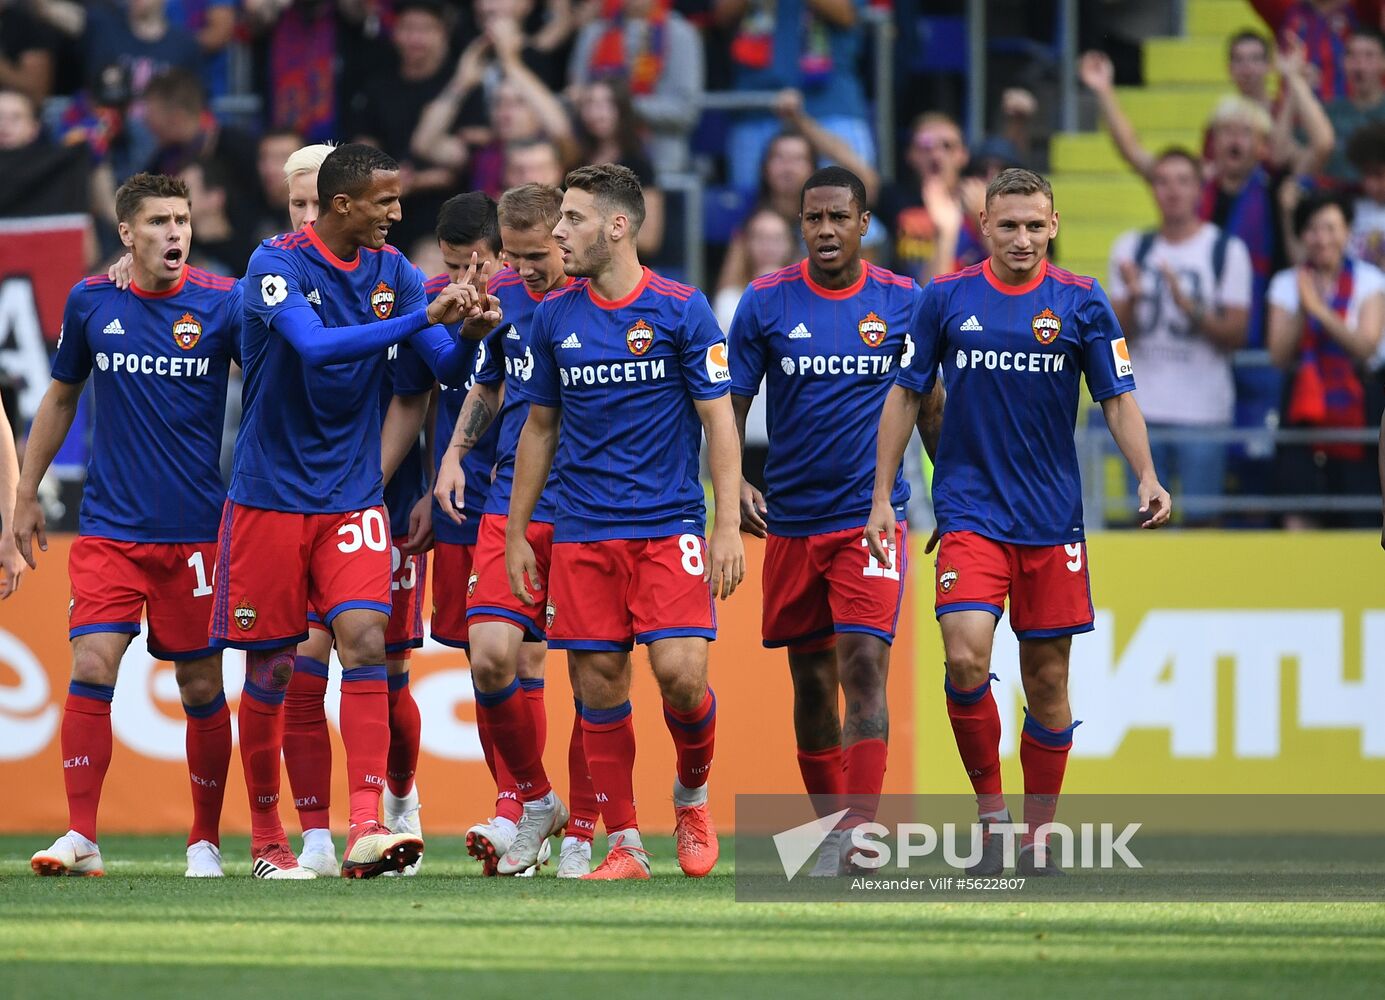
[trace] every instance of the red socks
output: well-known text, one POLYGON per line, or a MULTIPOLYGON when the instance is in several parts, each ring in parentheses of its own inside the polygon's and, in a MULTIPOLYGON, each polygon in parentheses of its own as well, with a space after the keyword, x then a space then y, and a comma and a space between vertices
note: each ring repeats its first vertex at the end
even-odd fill
POLYGON ((389 789, 395 796, 402 798, 412 792, 419 753, 421 724, 419 711, 409 686, 409 672, 388 677, 388 697, 390 738, 386 776, 389 789))
POLYGON ((976 793, 979 815, 983 818, 998 817, 1006 813, 1002 790, 999 750, 1001 735, 1001 721, 989 683, 996 677, 992 674, 983 684, 973 689, 959 690, 945 679, 947 709, 962 762, 976 793))
POLYGON ((820 750, 797 749, 797 759, 805 788, 813 802, 815 810, 820 817, 836 812, 840 807, 846 791, 845 772, 845 758, 841 745, 836 745, 820 750))
POLYGON ((223 691, 219 692, 212 702, 199 706, 183 705, 187 719, 186 751, 193 807, 193 821, 188 840, 189 845, 205 840, 219 846, 219 822, 223 804, 232 746, 230 716, 223 691))
POLYGON ((603 820, 608 834, 637 827, 633 787, 633 770, 635 755, 635 735, 631 715, 632 707, 628 700, 620 705, 606 710, 583 706, 583 741, 588 768, 603 820))
POLYGON ((489 722, 489 716, 481 710, 479 698, 480 694, 472 685, 477 707, 477 719, 478 735, 482 746, 484 758, 496 783, 497 793, 495 817, 517 822, 522 814, 522 807, 515 782, 503 760, 497 755, 489 722))
POLYGON ((518 678, 523 696, 529 707, 533 720, 536 743, 541 758, 546 747, 547 721, 545 699, 545 683, 543 678, 518 678))
MULTIPOLYGON (((278 813, 280 782, 280 759, 283 740, 284 714, 282 707, 286 692, 260 686, 247 676, 238 711, 239 744, 249 801, 252 833, 252 850, 276 843, 287 846, 288 840, 278 813)), ((269 674, 273 671, 248 664, 247 670, 269 674)), ((250 653, 247 660, 255 659, 255 653, 250 653)))
POLYGON ((843 821, 851 819, 873 821, 877 812, 886 769, 888 749, 886 742, 881 739, 867 739, 848 746, 844 749, 845 765, 845 787, 850 814, 843 821))
POLYGON ((329 821, 332 757, 332 747, 323 703, 328 682, 328 665, 306 656, 296 656, 293 676, 284 699, 283 756, 302 829, 328 828, 329 821))
POLYGON ((488 729, 495 748, 497 766, 503 761, 514 780, 516 789, 522 802, 542 798, 552 790, 542 762, 541 748, 536 739, 535 722, 528 699, 520 694, 520 681, 516 678, 498 692, 475 692, 478 719, 484 717, 484 724, 488 729))
POLYGON ((706 784, 712 762, 715 736, 716 702, 714 692, 709 687, 698 706, 688 712, 680 712, 664 701, 664 717, 676 748, 678 781, 685 788, 697 788, 706 784))
POLYGON ((111 701, 114 687, 71 681, 65 705, 60 736, 64 783, 69 807, 69 828, 96 842, 97 816, 102 785, 112 757, 111 701))
POLYGON ((1021 845, 1033 844, 1035 831, 1042 825, 1053 821, 1063 780, 1073 732, 1080 722, 1075 721, 1063 730, 1051 730, 1037 722, 1026 708, 1024 726, 1020 743, 1020 758, 1024 776, 1024 821, 1029 831, 1022 835, 1021 845))
POLYGON ((582 840, 591 841, 594 837, 596 823, 599 813, 585 754, 582 719, 583 709, 582 702, 574 697, 575 713, 570 739, 568 757, 570 818, 564 834, 582 840))
POLYGON ((350 795, 350 822, 353 826, 379 820, 379 800, 386 783, 385 777, 390 745, 389 711, 386 666, 379 664, 342 669, 340 728, 346 751, 348 784, 350 795))

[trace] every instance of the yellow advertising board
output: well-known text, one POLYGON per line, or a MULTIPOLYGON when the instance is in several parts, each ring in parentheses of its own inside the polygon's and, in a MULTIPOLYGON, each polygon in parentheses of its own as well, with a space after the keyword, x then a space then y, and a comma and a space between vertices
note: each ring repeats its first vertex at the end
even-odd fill
MULTIPOLYGON (((1088 541, 1097 631, 1074 638, 1069 690, 1078 727, 1063 790, 1076 793, 1385 793, 1385 557, 1377 535, 1364 533, 1129 532, 1093 535, 1088 541)), ((927 587, 916 588, 916 782, 921 792, 969 792, 948 722, 943 692, 943 651, 927 587)), ((1023 790, 1017 748, 1024 700, 1019 678, 1016 641, 1004 619, 997 630, 992 670, 1000 677, 993 689, 1001 711, 1003 774, 1007 792, 1023 790)))

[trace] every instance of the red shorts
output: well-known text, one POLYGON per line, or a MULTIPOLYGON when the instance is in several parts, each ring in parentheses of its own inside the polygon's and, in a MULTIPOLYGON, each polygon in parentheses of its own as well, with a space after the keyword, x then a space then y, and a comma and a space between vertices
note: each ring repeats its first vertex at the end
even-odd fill
POLYGON ((465 545, 437 542, 434 547, 434 565, 432 598, 431 635, 435 641, 448 646, 469 650, 466 615, 468 599, 468 588, 476 549, 476 545, 465 545))
MULTIPOLYGON (((405 660, 411 658, 411 649, 423 646, 423 595, 425 590, 427 570, 427 554, 403 555, 401 547, 408 536, 399 536, 391 541, 391 595, 392 605, 386 631, 386 651, 391 660, 405 660)), ((310 608, 308 615, 309 628, 328 631, 319 612, 310 608)))
POLYGON ((529 593, 536 603, 527 606, 510 591, 506 562, 506 543, 507 515, 487 515, 481 518, 473 566, 468 585, 467 621, 469 626, 485 621, 498 621, 520 627, 531 640, 543 641, 546 636, 545 622, 553 532, 553 524, 531 521, 525 534, 535 554, 539 581, 529 581, 529 593))
POLYGON ((706 564, 706 545, 701 535, 687 534, 648 539, 618 539, 581 543, 555 543, 552 547, 546 627, 550 648, 592 651, 629 651, 635 642, 648 643, 667 638, 695 636, 713 640, 716 636, 715 610, 709 584, 703 580, 706 564))
POLYGON ((1019 639, 1044 639, 1092 631, 1094 615, 1091 599, 1085 542, 1048 546, 1029 546, 994 541, 968 530, 943 534, 937 557, 936 610, 937 617, 957 610, 984 610, 1001 617, 1008 593, 1011 628, 1019 639))
POLYGON ((248 649, 271 649, 302 641, 308 634, 308 608, 315 608, 329 629, 336 616, 345 610, 364 609, 391 613, 388 517, 383 506, 348 513, 300 514, 247 507, 228 501, 222 514, 211 628, 211 644, 248 649))
POLYGON ((762 632, 765 647, 788 647, 794 650, 830 647, 833 634, 847 632, 866 633, 892 644, 902 603, 906 562, 907 526, 901 522, 896 526, 896 567, 882 567, 868 551, 862 529, 855 528, 804 537, 768 536, 763 571, 764 610, 762 632))
POLYGON ((69 612, 69 638, 100 632, 138 634, 144 616, 148 616, 148 651, 160 660, 192 660, 217 652, 208 641, 207 622, 211 615, 213 589, 211 584, 217 547, 215 543, 139 543, 92 536, 78 536, 69 550, 71 597, 69 612))

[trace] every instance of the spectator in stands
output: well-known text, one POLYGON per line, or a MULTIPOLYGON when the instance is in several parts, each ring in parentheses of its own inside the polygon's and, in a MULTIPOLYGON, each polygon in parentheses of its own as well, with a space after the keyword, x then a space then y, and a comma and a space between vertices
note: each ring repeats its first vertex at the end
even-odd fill
POLYGON ((1000 134, 982 142, 1004 142, 1007 147, 1001 159, 1005 160, 1001 169, 1013 166, 1029 166, 1045 155, 1034 135, 1035 120, 1038 112, 1038 101, 1032 92, 1022 87, 1008 87, 1002 94, 1000 112, 1000 134))
POLYGON ((215 273, 235 277, 243 275, 250 256, 257 244, 256 233, 239 232, 228 213, 230 187, 226 164, 216 158, 189 163, 178 175, 188 186, 193 231, 196 236, 189 259, 189 263, 215 273))
POLYGON ((566 172, 559 148, 552 140, 540 138, 513 142, 506 145, 503 152, 503 188, 509 188, 531 183, 562 187, 566 172))
MULTIPOLYGON (((572 0, 546 0, 542 4, 532 0, 477 0, 467 20, 465 9, 460 37, 469 41, 485 30, 486 26, 500 20, 514 22, 521 37, 521 58, 551 91, 559 91, 566 85, 572 36, 577 26, 572 0)), ((472 115, 475 121, 484 122, 484 111, 472 115)), ((595 16, 593 11, 587 17, 595 16)))
POLYGON ((1353 205, 1353 220, 1350 255, 1379 267, 1385 267, 1385 122, 1372 122, 1356 130, 1349 139, 1346 154, 1360 178, 1360 193, 1353 205))
POLYGON ((619 164, 630 168, 640 181, 644 193, 646 215, 637 238, 638 249, 644 260, 653 258, 663 242, 665 205, 663 193, 657 186, 653 167, 642 146, 636 114, 625 82, 618 77, 606 77, 577 88, 575 98, 578 140, 580 148, 579 161, 584 164, 619 164))
POLYGON ((413 133, 411 143, 412 152, 440 166, 465 174, 462 187, 485 192, 495 198, 503 191, 504 150, 508 144, 544 138, 554 140, 563 151, 564 164, 574 158, 576 146, 569 117, 557 98, 523 61, 519 28, 513 21, 499 20, 488 23, 485 34, 473 40, 462 53, 452 77, 437 98, 427 105, 413 133), (501 76, 486 96, 487 122, 485 128, 459 123, 459 113, 468 96, 482 86, 491 59, 499 65, 501 76))
POLYGON ((237 0, 168 0, 166 14, 169 22, 195 37, 203 56, 201 70, 202 79, 213 101, 230 93, 230 61, 228 49, 235 36, 237 11, 237 0))
POLYGON ((1323 172, 1335 181, 1349 183, 1357 181, 1358 175, 1345 152, 1349 138, 1360 127, 1370 122, 1385 120, 1385 36, 1377 29, 1362 26, 1347 43, 1344 65, 1349 87, 1348 96, 1339 97, 1327 105, 1326 113, 1333 126, 1336 141, 1333 153, 1323 172))
POLYGON ((1227 43, 1228 74, 1237 92, 1242 96, 1259 104, 1272 114, 1275 109, 1275 100, 1270 91, 1269 85, 1272 63, 1270 42, 1257 31, 1246 29, 1233 34, 1227 43))
POLYGON ((259 199, 256 209, 259 219, 258 230, 262 237, 277 234, 284 230, 283 208, 289 197, 287 180, 284 174, 284 167, 291 154, 306 144, 301 136, 294 132, 286 130, 272 130, 263 134, 258 141, 256 166, 259 183, 259 199))
POLYGON ((1362 23, 1356 6, 1364 8, 1375 6, 1374 17, 1379 18, 1378 3, 1344 0, 1250 0, 1252 5, 1270 27, 1276 38, 1288 36, 1298 39, 1309 53, 1309 84, 1320 101, 1326 103, 1349 94, 1344 66, 1347 41, 1362 23))
POLYGON ((0 217, 15 217, 83 212, 88 208, 88 163, 82 148, 54 144, 43 137, 36 104, 30 95, 11 89, 0 89, 0 198, 0 217))
POLYGON ((1188 150, 1170 149, 1155 159, 1152 187, 1159 212, 1158 229, 1124 233, 1112 247, 1107 292, 1127 339, 1134 368, 1139 372, 1140 405, 1150 427, 1154 459, 1166 481, 1177 482, 1185 524, 1205 524, 1216 514, 1203 500, 1223 494, 1228 442, 1200 437, 1164 438, 1164 432, 1231 427, 1234 414, 1234 385, 1230 353, 1246 342, 1251 292, 1251 267, 1247 245, 1197 215, 1202 189, 1202 163, 1188 150))
POLYGON ((339 36, 344 28, 334 0, 244 0, 245 20, 261 47, 259 56, 265 67, 266 82, 263 89, 268 101, 267 123, 270 128, 293 130, 313 143, 339 139, 338 119, 341 109, 338 103, 336 69, 339 57, 339 36))
POLYGON ((120 66, 125 72, 131 97, 138 99, 155 77, 173 68, 180 68, 197 74, 201 67, 201 52, 193 35, 170 22, 166 15, 166 0, 128 0, 123 11, 118 7, 94 3, 84 4, 63 0, 32 0, 34 12, 60 31, 79 39, 88 90, 98 86, 107 67, 120 66))
POLYGON ((984 202, 984 182, 977 178, 964 178, 963 173, 970 156, 959 125, 951 117, 934 111, 920 116, 912 126, 910 143, 905 155, 910 176, 887 189, 881 197, 879 214, 892 234, 892 266, 897 272, 910 275, 924 285, 933 277, 983 260, 989 253, 979 227, 979 214, 984 202))
POLYGON ((50 25, 35 18, 21 0, 0 0, 0 88, 17 91, 40 103, 52 93, 55 77, 55 57, 58 41, 55 30, 50 25))
POLYGON ((705 83, 704 53, 701 35, 673 8, 669 0, 604 0, 601 17, 584 26, 576 36, 569 74, 570 82, 578 88, 598 79, 618 78, 625 82, 640 120, 651 131, 651 157, 657 172, 686 171, 689 157, 688 139, 699 118, 705 83))
MULTIPOLYGON (((1276 273, 1269 289, 1270 310, 1268 344, 1273 362, 1290 375, 1283 426, 1294 428, 1363 428, 1367 426, 1366 388, 1360 372, 1378 351, 1385 322, 1385 275, 1374 266, 1346 255, 1351 223, 1351 206, 1341 195, 1328 193, 1309 196, 1296 209, 1293 225, 1307 252, 1304 265, 1276 273)), ((1281 446, 1278 456, 1281 489, 1289 495, 1356 496, 1374 494, 1373 465, 1366 447, 1357 443, 1332 442, 1281 446)), ((1318 526, 1367 526, 1373 519, 1354 514, 1290 515, 1285 518, 1285 527, 1294 529, 1318 526)))
MULTIPOLYGON (((714 17, 716 23, 735 32, 730 51, 735 68, 733 89, 744 91, 795 89, 802 93, 807 114, 851 147, 859 161, 876 163, 876 148, 868 117, 866 97, 857 68, 863 39, 860 12, 866 5, 865 0, 715 0, 714 17)), ((728 155, 731 184, 749 191, 755 184, 754 167, 780 126, 768 112, 745 115, 731 127, 728 155)))
POLYGON ((352 96, 349 130, 356 140, 376 145, 400 162, 402 220, 392 228, 392 238, 406 246, 432 231, 440 205, 456 190, 457 172, 411 150, 411 135, 425 108, 447 85, 452 67, 448 65, 451 10, 438 0, 403 0, 396 5, 392 39, 399 66, 377 72, 352 96))
POLYGON ((713 304, 715 313, 722 329, 729 331, 731 320, 746 288, 752 280, 794 263, 799 257, 799 236, 779 212, 767 207, 763 207, 753 212, 743 226, 745 252, 739 256, 740 270, 733 274, 723 273, 717 288, 713 304))

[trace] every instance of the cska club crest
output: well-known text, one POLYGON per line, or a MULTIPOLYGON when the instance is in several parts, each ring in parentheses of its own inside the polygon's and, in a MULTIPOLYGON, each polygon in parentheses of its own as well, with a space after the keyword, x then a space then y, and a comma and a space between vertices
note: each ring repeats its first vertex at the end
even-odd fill
POLYGON ((557 611, 555 603, 550 599, 547 603, 545 613, 546 629, 551 629, 555 622, 557 611))
POLYGON ((1038 342, 1046 346, 1054 342, 1062 331, 1062 320, 1050 309, 1046 308, 1041 312, 1032 318, 1032 329, 1038 342))
POLYGON ((639 319, 627 331, 626 339, 629 350, 636 356, 642 356, 650 349, 654 336, 654 331, 651 325, 643 319, 639 319))
POLYGON ((871 311, 858 323, 858 331, 862 341, 872 348, 877 348, 883 344, 887 336, 888 330, 886 322, 878 316, 875 312, 871 311))
POLYGON ((474 570, 469 577, 467 591, 467 595, 469 598, 473 596, 478 582, 478 575, 474 570))
POLYGON ((954 587, 958 579, 959 574, 955 568, 949 566, 944 568, 939 577, 938 583, 939 589, 943 594, 949 594, 954 587))
POLYGON ((173 324, 173 334, 176 345, 185 351, 190 350, 198 343, 203 331, 203 325, 189 313, 185 313, 173 324))
POLYGON ((241 600, 233 610, 233 617, 238 628, 242 631, 249 631, 254 625, 257 618, 256 608, 247 600, 241 600))
POLYGON ((389 318, 392 312, 395 302, 395 292, 382 280, 371 293, 370 302, 373 313, 381 320, 389 318))

